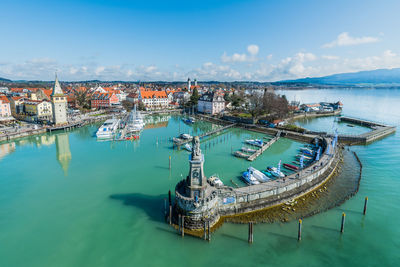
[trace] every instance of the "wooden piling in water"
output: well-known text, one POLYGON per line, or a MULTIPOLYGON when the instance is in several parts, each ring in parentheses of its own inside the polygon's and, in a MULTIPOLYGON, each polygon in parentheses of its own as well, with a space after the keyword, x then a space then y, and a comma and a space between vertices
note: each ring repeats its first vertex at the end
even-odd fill
POLYGON ((253 222, 249 222, 248 238, 248 242, 251 243, 253 243, 253 222))
POLYGON ((203 237, 205 241, 207 238, 207 223, 208 222, 204 221, 204 230, 203 237))
POLYGON ((366 215, 367 207, 368 197, 365 197, 364 207, 363 211, 363 215, 366 215))
POLYGON ((299 219, 298 230, 298 241, 302 240, 301 239, 302 225, 302 219, 299 219))
POLYGON ((181 218, 182 219, 181 226, 181 236, 184 237, 184 221, 185 217, 183 214, 181 218))
POLYGON ((342 214, 341 227, 340 232, 343 233, 344 231, 345 217, 346 216, 344 212, 342 214))
POLYGON ((169 224, 172 225, 172 207, 170 204, 169 209, 169 224))
POLYGON ((210 222, 209 220, 207 225, 208 227, 208 237, 207 238, 210 243, 211 239, 211 235, 210 226, 210 222))
POLYGON ((178 217, 178 232, 182 231, 181 230, 181 214, 179 214, 178 217))

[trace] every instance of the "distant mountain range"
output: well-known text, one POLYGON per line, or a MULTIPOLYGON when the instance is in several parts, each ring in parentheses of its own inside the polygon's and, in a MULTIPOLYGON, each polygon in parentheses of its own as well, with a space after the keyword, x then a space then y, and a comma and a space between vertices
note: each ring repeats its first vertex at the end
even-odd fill
POLYGON ((13 82, 11 80, 3 78, 0 77, 0 82, 13 82))
POLYGON ((277 83, 297 83, 320 84, 336 84, 340 85, 375 84, 400 84, 400 68, 394 68, 392 69, 380 69, 368 71, 363 71, 351 73, 343 73, 320 77, 310 78, 308 77, 299 79, 281 81, 277 83))

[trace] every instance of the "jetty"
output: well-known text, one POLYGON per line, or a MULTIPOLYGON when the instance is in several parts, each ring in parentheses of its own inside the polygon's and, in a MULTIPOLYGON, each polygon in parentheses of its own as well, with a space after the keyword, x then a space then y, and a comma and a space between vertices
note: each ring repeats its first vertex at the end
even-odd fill
POLYGON ((279 140, 281 133, 281 131, 278 131, 275 136, 275 137, 270 140, 267 142, 259 149, 254 153, 247 158, 248 161, 253 161, 259 156, 273 144, 278 140, 279 140))
MULTIPOLYGON (((205 137, 210 136, 216 134, 233 127, 236 124, 231 124, 224 126, 199 135, 199 138, 202 139, 205 137)), ((193 138, 193 137, 187 139, 177 138, 173 138, 174 146, 178 146, 178 147, 190 142, 192 142, 193 138)))
MULTIPOLYGON (((368 144, 396 132, 396 127, 384 124, 363 119, 356 118, 352 117, 343 116, 339 117, 339 121, 353 123, 359 125, 368 127, 372 129, 372 131, 358 135, 338 135, 338 140, 341 142, 353 144, 368 144)), ((331 136, 330 134, 326 136, 331 136)))

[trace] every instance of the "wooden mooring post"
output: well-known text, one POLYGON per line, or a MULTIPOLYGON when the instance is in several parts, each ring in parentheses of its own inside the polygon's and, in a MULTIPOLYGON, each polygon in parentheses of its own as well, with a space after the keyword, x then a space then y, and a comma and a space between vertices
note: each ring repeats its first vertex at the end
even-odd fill
POLYGON ((253 222, 249 222, 249 226, 248 237, 248 241, 249 243, 253 243, 253 222))
POLYGON ((178 217, 178 232, 182 231, 181 230, 181 214, 179 214, 178 217))
POLYGON ((301 239, 302 227, 302 219, 299 219, 298 230, 298 241, 302 240, 301 239))
POLYGON ((363 215, 367 215, 366 214, 367 209, 368 197, 365 197, 364 207, 363 211, 363 215))
POLYGON ((171 226, 172 222, 172 203, 171 196, 171 192, 169 189, 169 223, 171 226))
POLYGON ((207 240, 210 242, 211 240, 211 236, 210 225, 210 221, 208 221, 207 225, 208 229, 208 232, 207 230, 208 234, 207 240))
POLYGON ((184 237, 184 230, 185 226, 184 228, 185 217, 183 214, 181 217, 182 222, 181 220, 181 236, 184 237))
POLYGON ((204 228, 203 239, 206 240, 207 238, 207 223, 208 222, 204 221, 204 228))
POLYGON ((344 231, 345 217, 346 216, 344 212, 342 214, 341 227, 340 232, 343 233, 344 231))

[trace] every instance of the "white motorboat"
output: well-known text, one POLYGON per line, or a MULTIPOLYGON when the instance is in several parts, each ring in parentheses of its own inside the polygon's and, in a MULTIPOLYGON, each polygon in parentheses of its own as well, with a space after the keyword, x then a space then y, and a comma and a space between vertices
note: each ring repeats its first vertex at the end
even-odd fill
POLYGON ((136 105, 133 110, 130 113, 127 122, 127 131, 130 132, 138 132, 142 130, 144 128, 145 124, 143 117, 140 113, 140 112, 136 110, 136 105))
POLYGON ((243 152, 254 153, 258 150, 246 147, 242 147, 241 149, 243 152))
POLYGON ((183 135, 182 133, 179 137, 182 139, 187 139, 185 140, 192 138, 192 136, 188 134, 183 133, 183 135))
POLYGON ((184 147, 187 151, 192 152, 192 146, 189 144, 185 144, 184 147))
POLYGON ((109 119, 104 122, 102 126, 100 126, 96 133, 97 138, 100 139, 109 139, 113 138, 118 128, 120 120, 118 119, 116 119, 112 118, 114 119, 109 119))
POLYGON ((208 180, 208 181, 212 186, 219 187, 224 185, 220 178, 216 175, 215 174, 211 176, 210 177, 208 180))
POLYGON ((267 170, 270 171, 271 174, 276 177, 283 178, 285 177, 285 173, 284 175, 280 170, 278 173, 278 169, 275 167, 267 167, 267 170))
POLYGON ((270 180, 267 176, 260 171, 252 167, 249 167, 248 170, 249 173, 253 175, 253 177, 254 177, 260 182, 268 182, 266 181, 270 180))
POLYGON ((245 140, 245 143, 259 147, 262 147, 263 145, 263 141, 259 139, 248 139, 250 140, 245 140))
POLYGON ((246 172, 243 172, 242 177, 247 184, 252 185, 256 185, 261 183, 248 171, 244 171, 246 172))

